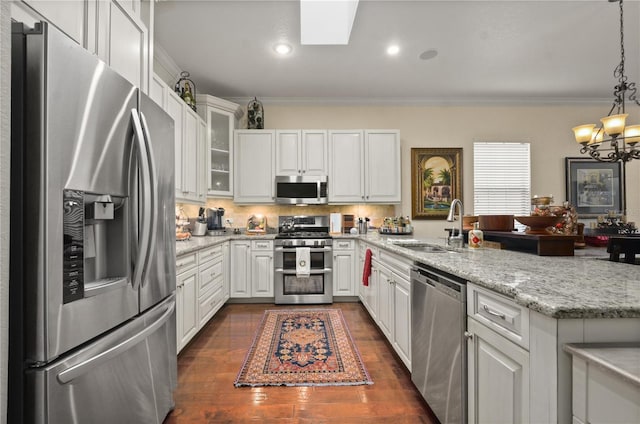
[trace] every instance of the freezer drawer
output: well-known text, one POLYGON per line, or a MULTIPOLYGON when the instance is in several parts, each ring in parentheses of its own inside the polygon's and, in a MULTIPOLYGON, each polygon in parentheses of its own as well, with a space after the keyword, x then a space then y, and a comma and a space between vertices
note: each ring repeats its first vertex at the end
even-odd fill
POLYGON ((171 294, 169 298, 139 317, 79 350, 47 366, 27 371, 26 397, 34 400, 34 407, 26 411, 25 422, 49 424, 64 423, 162 423, 166 415, 174 406, 172 393, 177 383, 177 369, 175 315, 175 295, 171 294))

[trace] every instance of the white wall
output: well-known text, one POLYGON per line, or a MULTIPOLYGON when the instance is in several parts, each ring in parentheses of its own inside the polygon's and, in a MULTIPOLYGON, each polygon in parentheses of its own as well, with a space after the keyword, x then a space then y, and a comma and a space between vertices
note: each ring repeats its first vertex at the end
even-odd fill
MULTIPOLYGON (((358 128, 399 129, 401 133, 402 149, 402 204, 395 209, 398 215, 411 215, 411 179, 410 148, 415 147, 463 147, 463 200, 466 214, 473 214, 473 141, 519 141, 531 143, 532 169, 532 194, 546 195, 553 194, 557 205, 565 199, 565 180, 564 157, 580 157, 579 146, 574 140, 571 128, 581 123, 596 122, 608 112, 610 104, 586 105, 559 105, 493 106, 487 105, 447 106, 314 106, 273 104, 265 103, 265 128, 318 128, 337 129, 358 128)), ((630 220, 640 224, 640 190, 636 189, 640 181, 640 161, 632 161, 627 166, 627 213, 630 220)), ((444 237, 444 228, 452 225, 442 220, 414 220, 415 236, 444 237)), ((630 116, 630 120, 640 123, 640 114, 630 116)))

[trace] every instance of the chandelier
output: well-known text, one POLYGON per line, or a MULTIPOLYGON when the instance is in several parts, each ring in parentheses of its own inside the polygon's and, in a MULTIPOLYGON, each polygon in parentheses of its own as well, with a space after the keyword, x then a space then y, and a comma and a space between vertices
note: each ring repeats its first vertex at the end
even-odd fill
POLYGON ((635 147, 640 140, 640 125, 625 125, 628 114, 625 111, 625 98, 639 106, 640 103, 636 97, 636 82, 628 82, 625 72, 623 0, 608 0, 612 2, 619 2, 620 30, 620 47, 621 59, 614 71, 614 76, 619 82, 614 88, 614 99, 613 104, 607 116, 601 119, 602 127, 597 127, 593 124, 581 125, 573 128, 576 141, 581 145, 580 153, 590 155, 593 159, 603 162, 627 162, 633 159, 640 159, 640 150, 635 147))

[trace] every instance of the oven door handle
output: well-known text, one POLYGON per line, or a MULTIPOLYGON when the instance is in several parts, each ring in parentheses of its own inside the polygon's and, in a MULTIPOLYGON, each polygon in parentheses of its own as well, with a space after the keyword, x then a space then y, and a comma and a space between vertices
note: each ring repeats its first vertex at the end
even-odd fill
MULTIPOLYGON (((320 247, 316 248, 314 247, 310 247, 310 251, 311 253, 322 252, 329 252, 333 251, 331 246, 326 246, 328 247, 320 247)), ((287 251, 295 251, 297 247, 306 247, 304 246, 294 246, 283 248, 285 247, 278 246, 280 247, 275 247, 274 251, 276 252, 287 251)))
MULTIPOLYGON (((278 274, 289 275, 296 275, 296 273, 295 269, 291 270, 285 270, 282 268, 277 268, 273 271, 278 274)), ((310 270, 310 275, 317 275, 326 274, 332 272, 332 268, 325 268, 321 270, 313 270, 315 269, 310 270)))

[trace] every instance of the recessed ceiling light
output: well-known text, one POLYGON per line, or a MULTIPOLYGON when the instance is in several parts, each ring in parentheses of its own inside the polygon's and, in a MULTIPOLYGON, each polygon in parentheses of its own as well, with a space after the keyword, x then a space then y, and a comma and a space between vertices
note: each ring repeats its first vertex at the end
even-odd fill
POLYGON ((289 54, 292 50, 291 46, 285 43, 279 43, 274 46, 274 50, 279 54, 281 55, 285 55, 289 54))
POLYGON ((438 51, 435 49, 428 49, 420 54, 419 57, 422 60, 428 60, 434 58, 438 55, 438 51))
POLYGON ((400 49, 398 45, 391 45, 386 50, 388 55, 396 55, 399 53, 400 49))

